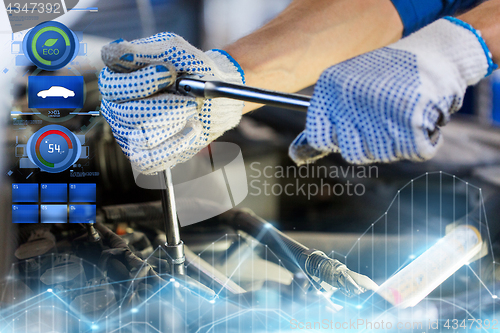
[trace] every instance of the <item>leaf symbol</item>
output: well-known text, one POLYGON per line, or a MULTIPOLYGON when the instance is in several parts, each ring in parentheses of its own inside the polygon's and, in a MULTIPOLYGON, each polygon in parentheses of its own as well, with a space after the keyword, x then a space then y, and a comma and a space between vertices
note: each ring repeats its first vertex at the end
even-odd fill
POLYGON ((44 46, 50 47, 54 45, 58 40, 57 38, 53 39, 47 39, 44 44, 44 46))

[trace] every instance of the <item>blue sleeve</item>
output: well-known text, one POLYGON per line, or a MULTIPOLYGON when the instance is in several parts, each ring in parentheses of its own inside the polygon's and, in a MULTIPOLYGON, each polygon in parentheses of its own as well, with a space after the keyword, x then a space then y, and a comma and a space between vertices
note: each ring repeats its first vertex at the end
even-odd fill
POLYGON ((406 36, 416 31, 430 23, 442 17, 454 15, 455 13, 466 10, 484 1, 482 0, 391 0, 400 16, 404 26, 403 36, 406 36))

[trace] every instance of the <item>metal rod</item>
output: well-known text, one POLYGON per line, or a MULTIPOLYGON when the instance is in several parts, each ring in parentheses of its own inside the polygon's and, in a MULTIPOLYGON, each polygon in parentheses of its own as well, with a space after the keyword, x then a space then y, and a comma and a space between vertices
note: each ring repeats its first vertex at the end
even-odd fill
POLYGON ((162 191, 162 207, 164 214, 164 222, 167 240, 166 244, 171 246, 173 245, 177 245, 181 242, 177 218, 176 206, 171 172, 170 169, 165 169, 162 173, 166 187, 166 189, 162 191))
POLYGON ((310 96, 295 94, 290 94, 268 90, 235 84, 226 83, 218 81, 203 81, 189 77, 181 78, 177 81, 177 90, 183 94, 195 97, 212 98, 220 98, 218 97, 228 98, 285 108, 301 111, 306 111, 310 105, 310 96))
POLYGON ((161 191, 162 201, 162 207, 164 215, 164 220, 166 239, 165 249, 170 258, 171 272, 172 274, 183 275, 185 271, 184 266, 185 257, 184 252, 184 244, 180 238, 180 233, 177 215, 172 177, 170 169, 167 169, 160 173, 166 188, 161 191))

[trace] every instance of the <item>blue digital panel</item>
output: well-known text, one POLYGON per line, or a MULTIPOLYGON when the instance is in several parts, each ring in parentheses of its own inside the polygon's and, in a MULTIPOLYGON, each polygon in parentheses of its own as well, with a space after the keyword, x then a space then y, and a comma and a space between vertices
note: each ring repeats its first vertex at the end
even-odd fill
POLYGON ((51 173, 58 173, 64 171, 70 167, 80 158, 81 152, 81 143, 77 136, 66 128, 59 125, 49 125, 40 129, 29 138, 27 145, 27 154, 30 161, 44 171, 51 173))
POLYGON ((96 219, 96 205, 70 205, 69 210, 69 223, 94 223, 96 219))
POLYGON ((67 205, 41 205, 41 223, 67 223, 67 205))
POLYGON ((12 205, 12 222, 15 223, 38 223, 38 205, 12 205))
POLYGON ((12 201, 15 202, 38 202, 38 184, 12 184, 12 201))
POLYGON ((41 184, 41 202, 67 202, 67 184, 41 184))
POLYGON ((28 103, 29 108, 67 108, 74 109, 83 107, 84 97, 84 82, 83 77, 79 76, 30 76, 28 79, 28 103))
POLYGON ((70 190, 69 192, 70 202, 96 202, 96 184, 70 184, 70 190))

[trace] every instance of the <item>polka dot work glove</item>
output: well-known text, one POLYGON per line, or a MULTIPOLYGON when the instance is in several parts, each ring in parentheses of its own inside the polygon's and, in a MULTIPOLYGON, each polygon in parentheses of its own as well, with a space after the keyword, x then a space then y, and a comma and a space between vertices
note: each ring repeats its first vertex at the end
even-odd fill
POLYGON ((479 32, 466 23, 454 18, 449 17, 439 20, 394 44, 356 57, 325 70, 316 85, 307 116, 306 128, 290 146, 289 155, 296 163, 301 164, 312 162, 332 152, 339 152, 347 162, 359 164, 403 160, 422 161, 433 157, 442 142, 439 127, 447 123, 451 114, 460 109, 467 86, 475 84, 496 68, 486 45, 479 32))
POLYGON ((117 141, 135 169, 147 174, 152 174, 172 167, 189 159, 226 131, 236 126, 240 122, 243 106, 243 102, 223 98, 213 99, 202 99, 179 95, 164 89, 173 84, 178 73, 203 75, 207 80, 211 79, 238 84, 244 83, 244 74, 237 62, 223 50, 200 51, 178 36, 172 33, 161 33, 151 37, 128 42, 120 39, 102 48, 102 58, 107 67, 102 70, 99 79, 99 88, 102 95, 101 111, 110 126, 117 141))

